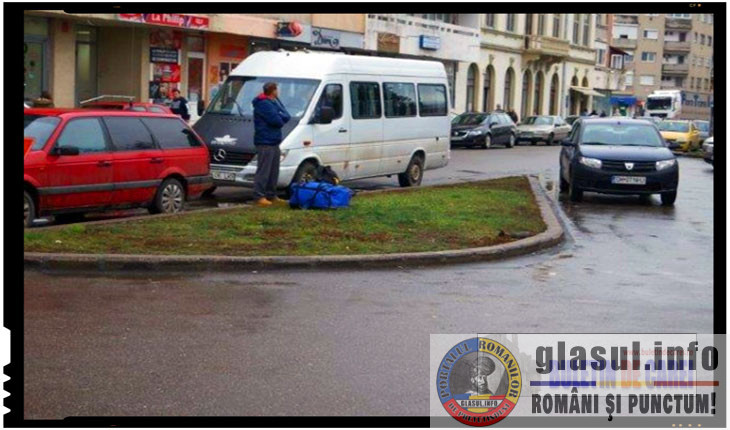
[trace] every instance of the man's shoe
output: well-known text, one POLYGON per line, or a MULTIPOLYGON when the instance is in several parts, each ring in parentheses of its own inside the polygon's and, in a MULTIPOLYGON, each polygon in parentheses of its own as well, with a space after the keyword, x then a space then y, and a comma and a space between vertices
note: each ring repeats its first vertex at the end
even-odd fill
POLYGON ((283 206, 288 204, 288 201, 286 200, 281 199, 277 197, 273 197, 275 198, 269 199, 269 200, 272 204, 280 206, 283 206))
POLYGON ((268 207, 272 205, 273 203, 267 199, 263 197, 254 202, 257 207, 268 207))

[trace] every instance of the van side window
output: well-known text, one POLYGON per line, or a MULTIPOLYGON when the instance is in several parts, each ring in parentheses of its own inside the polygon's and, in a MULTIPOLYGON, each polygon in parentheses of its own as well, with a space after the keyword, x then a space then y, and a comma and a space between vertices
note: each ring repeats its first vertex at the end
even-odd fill
POLYGON ((83 118, 73 120, 67 123, 62 132, 55 145, 57 147, 77 147, 80 153, 93 153, 104 152, 109 150, 106 143, 106 137, 99 119, 95 118, 83 118))
POLYGON ((350 87, 352 114, 353 119, 381 118, 381 106, 379 84, 374 82, 351 82, 350 87))
POLYGON ((185 148, 201 146, 201 142, 196 137, 180 119, 168 118, 157 118, 147 117, 141 120, 147 126, 154 136, 162 149, 170 149, 185 148))
POLYGON ((322 92, 318 105, 317 104, 318 110, 322 107, 329 107, 333 109, 335 113, 333 119, 337 119, 342 117, 343 104, 343 87, 339 84, 327 84, 322 92))
POLYGON ((419 110, 421 116, 447 116, 448 106, 446 94, 446 86, 439 84, 418 84, 419 110))
POLYGON ((138 118, 130 117, 106 117, 104 120, 108 130, 114 146, 117 151, 129 151, 155 149, 155 145, 152 137, 147 129, 138 118))
POLYGON ((416 116, 416 94, 415 85, 410 83, 383 83, 383 90, 385 110, 385 116, 389 118, 396 117, 411 117, 416 116))

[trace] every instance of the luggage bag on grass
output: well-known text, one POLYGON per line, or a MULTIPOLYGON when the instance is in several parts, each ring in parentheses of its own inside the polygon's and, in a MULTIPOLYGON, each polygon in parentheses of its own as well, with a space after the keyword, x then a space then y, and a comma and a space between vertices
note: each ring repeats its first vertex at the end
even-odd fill
POLYGON ((308 182, 304 183, 295 183, 290 186, 291 195, 289 202, 291 208, 308 209, 332 209, 348 207, 353 193, 349 188, 339 185, 334 185, 323 182, 308 182))

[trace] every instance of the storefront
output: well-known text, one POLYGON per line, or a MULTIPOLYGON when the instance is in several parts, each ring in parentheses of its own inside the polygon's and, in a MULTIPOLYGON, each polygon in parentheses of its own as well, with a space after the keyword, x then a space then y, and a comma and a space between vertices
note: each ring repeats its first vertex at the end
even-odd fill
POLYGON ((29 101, 40 97, 42 92, 49 90, 49 20, 46 18, 25 16, 24 21, 24 100, 29 101))
POLYGON ((637 105, 638 101, 636 97, 632 95, 614 95, 610 97, 611 111, 610 115, 627 116, 633 116, 636 112, 637 105))

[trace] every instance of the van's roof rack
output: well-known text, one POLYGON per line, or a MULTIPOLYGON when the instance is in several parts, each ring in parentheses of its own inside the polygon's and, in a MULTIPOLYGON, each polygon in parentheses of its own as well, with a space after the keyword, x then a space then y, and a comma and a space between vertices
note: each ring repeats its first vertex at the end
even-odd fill
POLYGON ((80 102, 80 105, 82 105, 94 102, 103 101, 109 101, 120 100, 127 101, 131 104, 135 100, 135 96, 115 95, 103 95, 95 97, 80 102))

